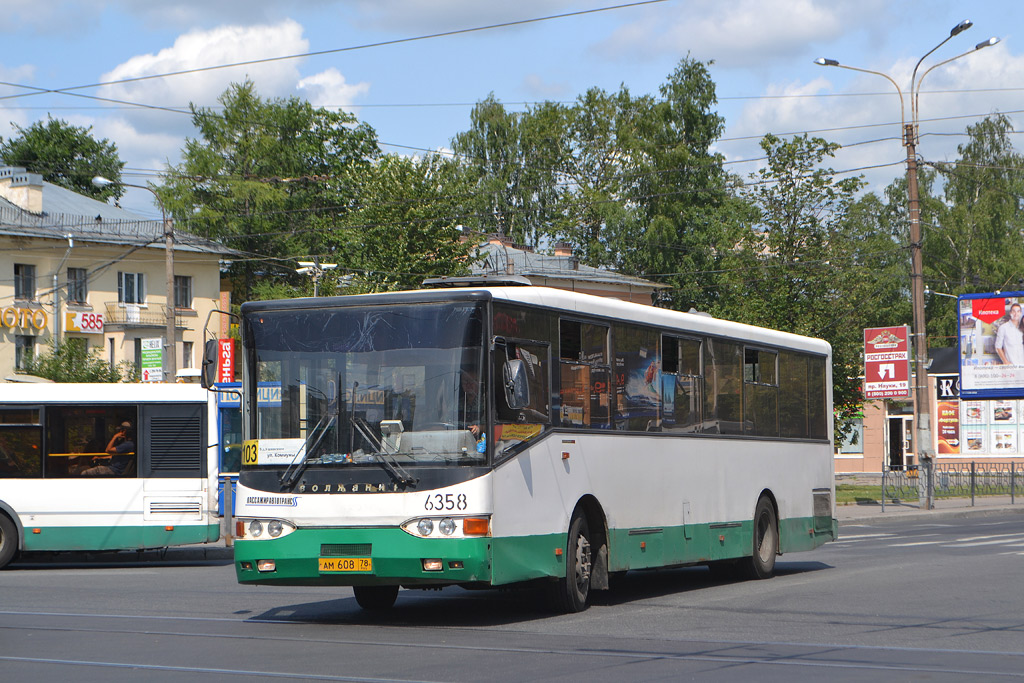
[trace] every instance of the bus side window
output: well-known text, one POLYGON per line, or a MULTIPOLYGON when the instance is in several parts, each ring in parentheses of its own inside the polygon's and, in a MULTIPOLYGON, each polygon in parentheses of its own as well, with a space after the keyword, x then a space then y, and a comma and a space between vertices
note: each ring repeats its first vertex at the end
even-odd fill
POLYGON ((0 410, 0 478, 17 477, 42 477, 42 429, 39 409, 9 408, 0 410))

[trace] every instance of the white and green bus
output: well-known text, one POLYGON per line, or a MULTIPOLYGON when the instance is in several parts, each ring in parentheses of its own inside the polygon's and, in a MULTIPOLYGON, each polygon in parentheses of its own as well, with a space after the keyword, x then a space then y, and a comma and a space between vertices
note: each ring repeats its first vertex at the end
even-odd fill
POLYGON ((236 501, 235 570, 240 583, 353 587, 358 604, 368 609, 391 607, 400 588, 504 586, 532 582, 545 584, 555 605, 566 612, 585 609, 591 590, 607 589, 611 577, 629 570, 700 564, 757 578, 772 576, 777 554, 814 548, 835 538, 830 346, 824 341, 711 318, 553 289, 526 286, 427 290, 355 296, 246 303, 242 305, 243 459, 236 501), (258 408, 257 388, 269 384, 280 387, 279 405, 258 408))
POLYGON ((217 409, 211 393, 197 385, 171 384, 45 384, 9 383, 0 388, 0 568, 19 554, 37 551, 85 551, 147 549, 217 541, 221 532, 217 508, 217 409))

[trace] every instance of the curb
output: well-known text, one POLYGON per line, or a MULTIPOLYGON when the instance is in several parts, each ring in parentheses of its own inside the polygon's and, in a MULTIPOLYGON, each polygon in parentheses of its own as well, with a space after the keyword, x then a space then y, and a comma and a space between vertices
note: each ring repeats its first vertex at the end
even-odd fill
POLYGON ((1012 506, 992 506, 932 509, 933 510, 907 509, 882 512, 880 506, 873 508, 873 512, 861 514, 842 515, 837 510, 837 518, 840 525, 859 524, 870 522, 884 522, 900 520, 918 520, 959 519, 975 517, 984 517, 1009 514, 1024 514, 1024 505, 1014 505, 1012 506))

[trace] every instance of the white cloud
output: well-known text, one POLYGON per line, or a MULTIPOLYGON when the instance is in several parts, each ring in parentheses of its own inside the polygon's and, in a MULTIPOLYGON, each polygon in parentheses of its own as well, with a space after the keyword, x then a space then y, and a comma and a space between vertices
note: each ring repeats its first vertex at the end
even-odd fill
POLYGON ((540 99, 553 99, 565 98, 573 92, 568 83, 564 82, 553 82, 545 80, 540 74, 530 73, 523 77, 522 86, 528 95, 540 99))
POLYGON ((370 87, 368 83, 349 84, 343 75, 336 68, 332 67, 322 72, 302 79, 297 84, 300 95, 316 107, 338 108, 343 107, 352 113, 356 108, 350 106, 354 100, 368 92, 370 87))
MULTIPOLYGON (((757 139, 766 132, 781 134, 812 130, 811 135, 838 142, 845 146, 828 165, 838 171, 862 168, 870 189, 877 192, 904 172, 902 164, 907 155, 901 143, 901 106, 895 87, 880 76, 824 67, 813 81, 768 85, 764 95, 781 96, 751 100, 730 124, 719 150, 731 160, 761 157, 757 139)), ((1024 56, 1012 56, 1003 44, 941 66, 929 73, 923 83, 920 105, 920 140, 916 152, 926 161, 943 161, 957 158, 957 146, 965 142, 964 130, 995 111, 1007 112, 1022 127, 1018 91, 999 91, 1024 81, 1024 56)), ((904 91, 917 59, 907 58, 887 64, 869 64, 864 67, 890 75, 904 91)), ((757 167, 756 163, 735 165, 730 169, 744 176, 757 167)), ((905 91, 903 117, 909 122, 912 116, 909 94, 905 91)), ((924 67, 937 63, 929 60, 924 67)))
MULTIPOLYGON (((303 58, 270 61, 222 69, 202 70, 208 66, 230 64, 309 52, 309 43, 303 34, 303 27, 295 21, 285 20, 276 24, 251 26, 229 25, 206 30, 194 30, 178 37, 171 46, 156 52, 133 57, 102 76, 102 82, 125 81, 99 88, 97 94, 106 98, 158 107, 186 108, 191 103, 204 107, 217 107, 217 99, 231 84, 251 79, 262 98, 290 97, 301 87, 306 95, 318 98, 344 98, 337 104, 345 104, 369 88, 368 84, 347 85, 341 73, 334 69, 303 78, 300 72, 303 58), (179 75, 150 79, 146 77, 184 71, 179 75)), ((130 166, 140 165, 145 168, 162 168, 165 159, 176 164, 184 137, 196 135, 189 115, 150 108, 131 109, 105 124, 104 134, 117 141, 122 156, 130 166)))
POLYGON ((622 25, 608 38, 591 48, 595 54, 618 58, 630 56, 649 59, 667 54, 680 55, 690 54, 701 61, 712 60, 722 67, 756 67, 777 58, 789 58, 804 53, 810 45, 833 42, 844 34, 857 30, 870 30, 871 24, 883 21, 884 5, 880 0, 863 0, 857 3, 837 3, 826 0, 739 0, 733 3, 716 0, 693 0, 686 3, 653 6, 642 18, 622 25), (880 13, 872 12, 874 6, 880 13))
POLYGON ((48 34, 67 34, 91 30, 98 22, 103 6, 102 2, 84 3, 73 0, 51 0, 47 2, 28 2, 24 0, 0 0, 0 34, 12 34, 27 33, 39 35, 48 34))

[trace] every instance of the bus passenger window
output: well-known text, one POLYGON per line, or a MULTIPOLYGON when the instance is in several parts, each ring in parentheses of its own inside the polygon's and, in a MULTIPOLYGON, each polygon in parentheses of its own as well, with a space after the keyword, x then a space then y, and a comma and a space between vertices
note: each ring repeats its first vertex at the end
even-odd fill
POLYGON ((42 477, 42 429, 38 410, 32 409, 0 409, 0 478, 17 477, 42 477))

